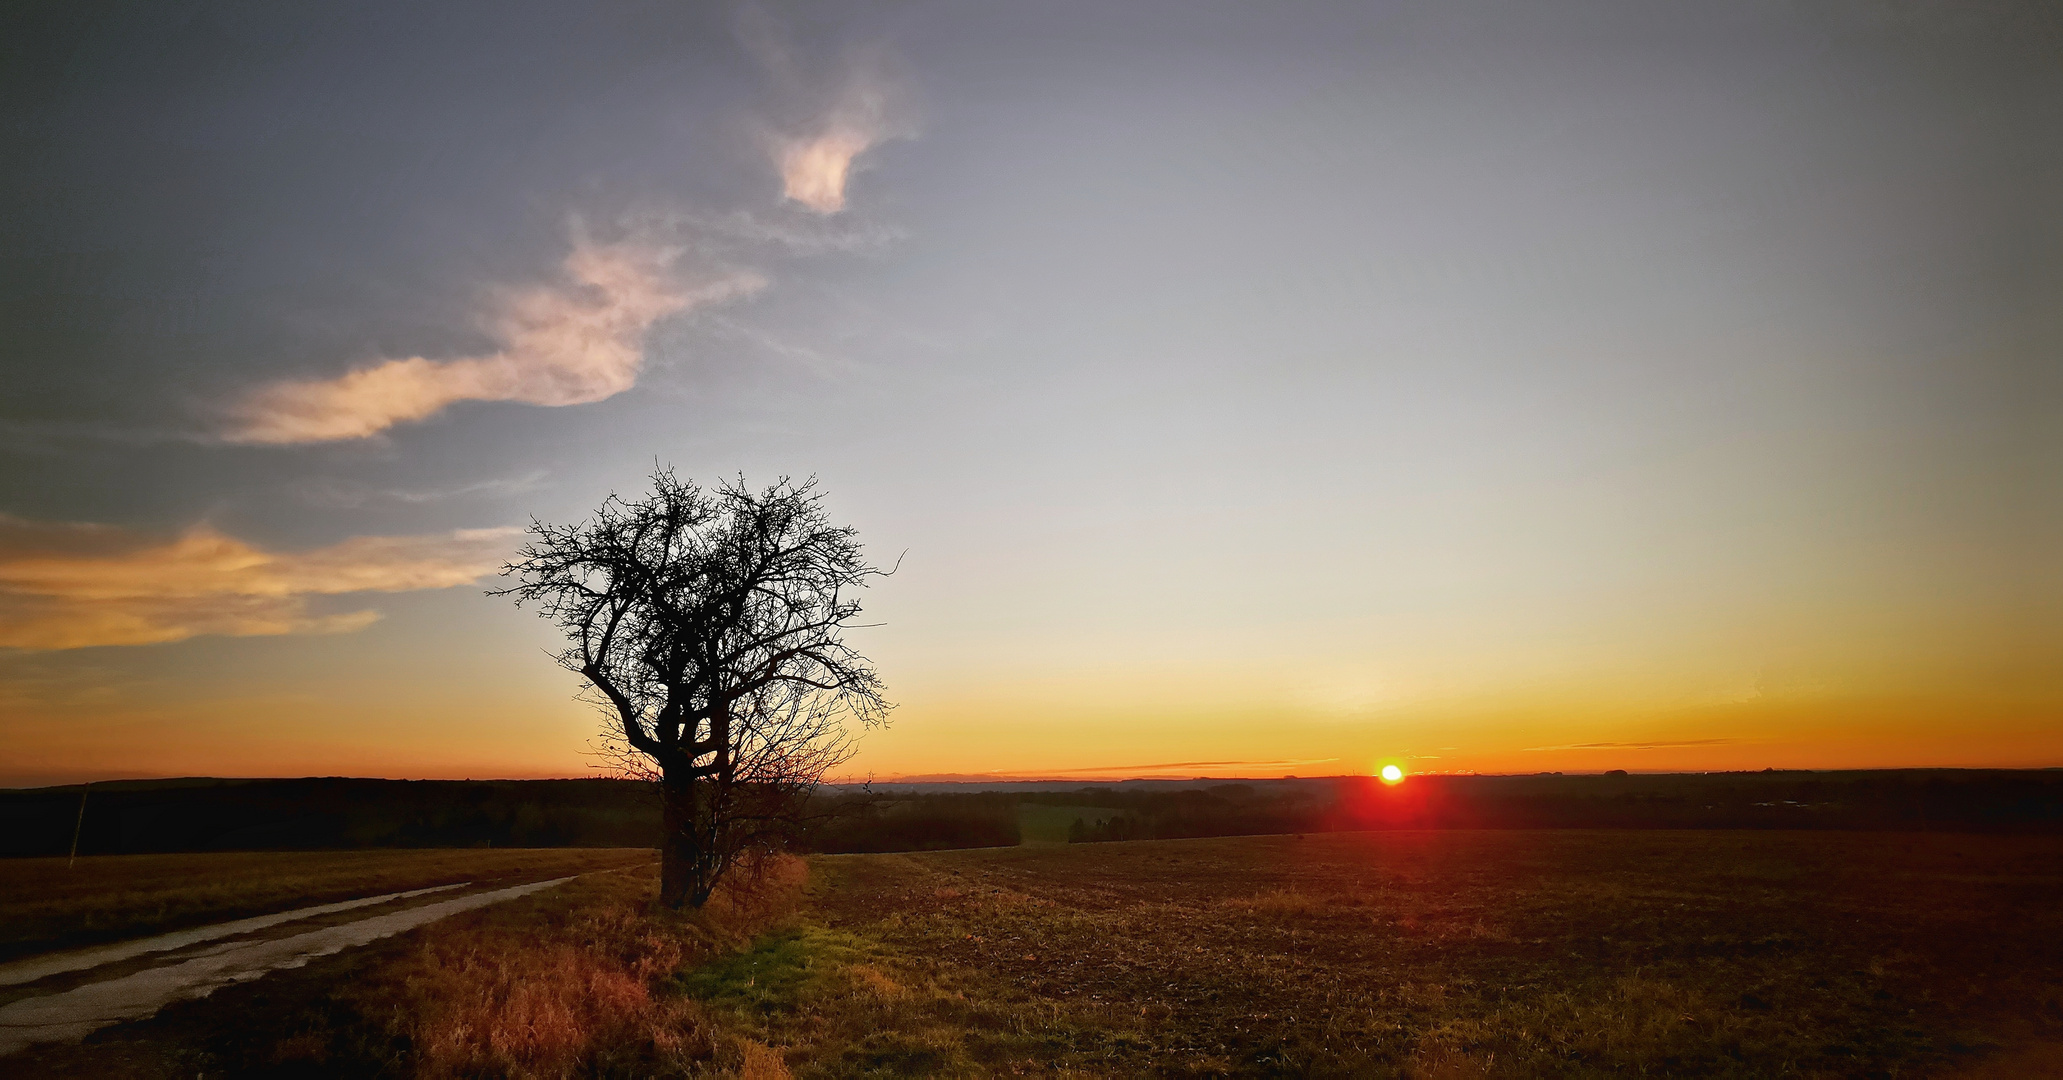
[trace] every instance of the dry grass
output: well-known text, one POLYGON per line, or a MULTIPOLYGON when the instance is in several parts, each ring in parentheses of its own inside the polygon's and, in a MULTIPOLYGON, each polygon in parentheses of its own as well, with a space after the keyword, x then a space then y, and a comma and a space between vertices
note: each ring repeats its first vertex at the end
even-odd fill
POLYGON ((553 889, 429 925, 392 939, 167 1009, 154 1020, 107 1030, 81 1046, 38 1048, 4 1063, 28 1076, 369 1076, 546 1078, 582 1076, 787 1075, 779 1053, 709 1019, 704 1005, 679 991, 677 976, 743 950, 773 923, 792 917, 808 872, 803 860, 783 857, 757 878, 742 876, 699 913, 655 912, 656 868, 645 852, 644 864, 621 872, 594 873, 553 889))
POLYGON ((758 944, 760 996, 723 992, 739 973, 709 969, 692 989, 712 1018, 784 1051, 796 1074, 1279 1074, 1357 1076, 1912 1076, 1981 1063, 1993 1049, 2063 1037, 2063 841, 2053 838, 1771 833, 1447 833, 1258 838, 821 859, 811 922, 758 944))
POLYGON ((784 858, 749 888, 722 891, 703 912, 655 912, 656 866, 593 874, 550 890, 444 920, 383 942, 167 1008, 154 1020, 107 1030, 79 1046, 37 1048, 0 1066, 27 1075, 102 1077, 368 1076, 553 1078, 578 1076, 787 1075, 780 1053, 711 1018, 707 1006, 678 990, 677 975, 741 953, 773 923, 792 918, 808 869, 801 859, 784 858))
POLYGON ((497 920, 483 920, 427 936, 419 952, 391 975, 402 981, 401 993, 384 1002, 390 1030, 405 1036, 414 1054, 416 1076, 428 1077, 569 1075, 611 1061, 636 1061, 671 1073, 714 1055, 714 1039, 691 1000, 654 998, 652 984, 692 959, 680 934, 670 934, 646 916, 640 901, 646 882, 626 891, 618 881, 584 889, 570 907, 497 920))
POLYGON ((799 862, 688 917, 651 911, 652 871, 600 875, 313 966, 297 982, 277 975, 33 1066, 51 1075, 550 1077, 947 1075, 1698 1076, 1909 1076, 2053 1061, 2063 1017, 2063 839, 1775 833, 1448 833, 1249 838, 815 858, 805 888, 799 862))
POLYGON ((362 998, 361 1013, 384 1017, 385 1029, 409 1046, 409 1071, 417 1077, 558 1077, 582 1075, 677 1075, 721 1067, 750 1076, 786 1076, 779 1054, 709 1023, 699 1002, 664 988, 669 977, 737 949, 766 925, 791 911, 808 871, 800 859, 781 859, 764 876, 739 878, 739 887, 722 891, 701 913, 654 913, 652 872, 598 875, 518 906, 457 920, 423 936, 416 951, 382 971, 383 988, 362 998))
POLYGON ((650 862, 654 853, 641 849, 431 849, 329 852, 254 852, 84 857, 70 870, 62 858, 13 859, 0 865, 0 958, 154 933, 302 906, 468 880, 483 882, 539 879, 650 862))

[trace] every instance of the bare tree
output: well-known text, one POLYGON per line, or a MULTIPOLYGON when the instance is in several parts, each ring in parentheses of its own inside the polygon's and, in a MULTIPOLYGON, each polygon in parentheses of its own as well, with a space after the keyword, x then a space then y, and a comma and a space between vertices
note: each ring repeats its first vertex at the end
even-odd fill
POLYGON ((785 478, 756 493, 737 480, 707 491, 660 468, 648 496, 631 501, 612 494, 589 522, 562 526, 533 521, 530 540, 501 572, 520 583, 491 592, 531 603, 566 632, 570 643, 556 658, 582 677, 607 715, 603 746, 660 783, 664 812, 660 900, 671 907, 702 906, 726 871, 751 852, 765 849, 793 826, 804 795, 853 751, 847 720, 879 725, 889 708, 872 663, 842 640, 862 608, 852 593, 885 572, 865 562, 853 528, 830 525, 814 479, 797 484, 785 478))

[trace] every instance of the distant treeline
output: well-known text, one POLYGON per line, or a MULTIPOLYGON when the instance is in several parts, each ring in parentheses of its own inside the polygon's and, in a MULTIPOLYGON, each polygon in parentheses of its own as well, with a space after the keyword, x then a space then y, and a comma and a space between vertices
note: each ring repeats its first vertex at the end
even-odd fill
MULTIPOLYGON (((812 801, 796 846, 816 852, 871 852, 1016 845, 1026 807, 1096 809, 1115 813, 1083 814, 1067 836, 1077 842, 1397 828, 1774 828, 2063 832, 2063 771, 1905 770, 1648 775, 1418 776, 1392 788, 1364 776, 1198 783, 1188 787, 1142 782, 1042 790, 898 793, 832 789, 812 801)), ((284 780, 168 779, 0 792, 0 855, 64 855, 78 821, 80 854, 199 851, 501 846, 653 846, 659 831, 659 807, 652 785, 628 780, 420 781, 312 778, 284 780)))
POLYGON ((1069 830, 1075 842, 1399 828, 1658 828, 2063 831, 2063 770, 1918 770, 1831 772, 1767 772, 1757 773, 1482 776, 1418 776, 1393 787, 1367 777, 1204 785, 1179 790, 1088 788, 1070 792, 1025 793, 1025 801, 1121 809, 1122 815, 1069 830))
POLYGON ((76 821, 81 854, 144 853, 235 850, 307 850, 430 847, 653 846, 658 833, 659 809, 655 792, 645 783, 601 779, 510 781, 401 781, 343 778, 269 780, 195 779, 120 782, 0 792, 0 853, 11 855, 63 855, 69 850, 76 821))
MULTIPOLYGON (((661 809, 652 784, 628 780, 400 781, 344 778, 271 779, 201 779, 126 781, 0 792, 0 856, 61 855, 69 852, 76 823, 81 855, 241 850, 312 850, 431 847, 657 846, 661 809)), ((797 846, 815 852, 864 852, 1014 845, 1020 842, 1014 796, 968 795, 878 797, 838 793, 814 800, 804 813, 797 846)))

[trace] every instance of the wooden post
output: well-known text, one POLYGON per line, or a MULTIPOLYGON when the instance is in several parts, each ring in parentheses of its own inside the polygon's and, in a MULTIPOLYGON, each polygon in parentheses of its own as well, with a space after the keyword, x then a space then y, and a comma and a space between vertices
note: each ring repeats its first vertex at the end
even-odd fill
POLYGON ((83 824, 83 818, 88 793, 90 792, 90 781, 82 787, 81 801, 75 825, 75 829, 67 865, 68 872, 75 864, 80 835, 83 824))

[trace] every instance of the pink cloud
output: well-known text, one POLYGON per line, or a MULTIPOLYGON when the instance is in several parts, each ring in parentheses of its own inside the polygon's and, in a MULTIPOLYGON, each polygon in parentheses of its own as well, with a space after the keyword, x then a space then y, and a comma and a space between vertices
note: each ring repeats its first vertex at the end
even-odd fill
POLYGON ((245 443, 294 444, 365 438, 401 423, 421 420, 459 401, 509 401, 554 407, 604 400, 633 387, 644 362, 644 335, 663 317, 752 293, 766 283, 748 270, 721 273, 692 286, 682 285, 670 271, 679 249, 639 243, 577 246, 563 266, 571 284, 509 293, 486 322, 503 347, 489 355, 438 360, 418 356, 386 360, 331 379, 282 382, 259 388, 232 407, 226 440, 245 443))
POLYGON ((446 588, 471 583, 494 570, 513 546, 516 529, 468 530, 429 536, 359 537, 307 552, 271 553, 201 524, 167 540, 108 526, 38 523, 0 516, 0 647, 42 650, 168 642, 206 634, 238 636, 346 632, 363 628, 380 617, 371 610, 329 615, 310 614, 308 601, 314 596, 446 588))
POLYGON ((834 128, 812 138, 783 142, 779 152, 779 164, 783 177, 785 197, 822 214, 836 213, 845 207, 845 188, 853 159, 875 142, 875 135, 863 129, 834 128))

